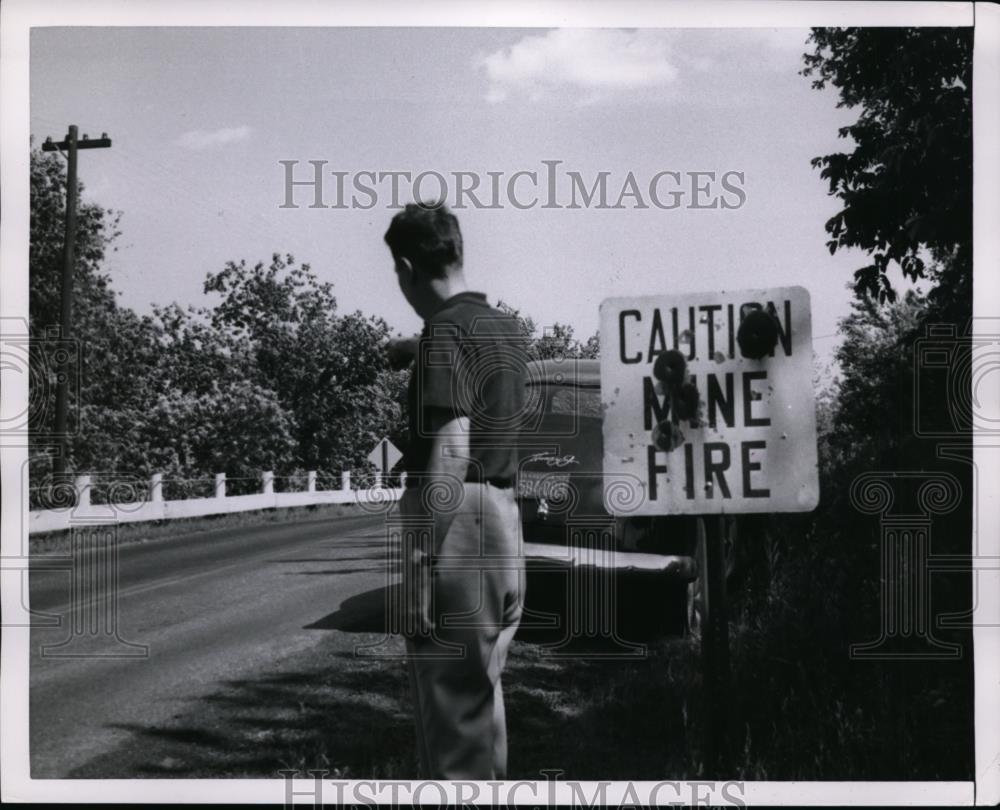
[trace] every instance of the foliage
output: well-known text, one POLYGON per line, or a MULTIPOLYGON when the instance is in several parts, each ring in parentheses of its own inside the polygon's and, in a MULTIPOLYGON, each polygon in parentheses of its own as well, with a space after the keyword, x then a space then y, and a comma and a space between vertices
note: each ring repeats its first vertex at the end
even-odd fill
POLYGON ((861 248, 873 261, 855 272, 855 291, 886 301, 896 297, 886 271, 895 264, 912 280, 929 277, 937 287, 932 303, 941 307, 946 317, 970 295, 971 273, 972 140, 971 129, 972 28, 814 28, 810 36, 815 51, 805 55, 803 75, 813 77, 813 87, 821 89, 830 84, 840 92, 838 107, 861 108, 857 122, 839 129, 840 137, 853 141, 853 150, 816 157, 811 163, 829 183, 829 191, 843 202, 843 208, 826 223, 831 254, 842 248, 861 248))
MULTIPOLYGON (((66 209, 66 184, 64 160, 56 153, 45 153, 36 149, 31 152, 30 167, 30 234, 29 253, 30 279, 29 317, 32 336, 43 337, 47 328, 60 326, 60 293, 66 209)), ((83 197, 84 185, 78 181, 77 231, 74 245, 75 255, 74 278, 74 332, 92 325, 115 307, 115 296, 110 287, 110 279, 102 270, 102 264, 107 254, 115 249, 114 242, 120 234, 118 230, 121 214, 86 201, 83 197)))
POLYGON ((173 304, 154 308, 150 360, 140 379, 149 391, 144 411, 136 414, 132 466, 146 475, 154 471, 183 478, 207 478, 220 471, 229 477, 259 479, 261 470, 280 470, 294 464, 293 420, 283 411, 273 390, 254 379, 249 342, 214 329, 202 312, 173 304))
MULTIPOLYGON (((734 708, 742 726, 745 776, 757 778, 971 778, 973 762, 971 636, 967 628, 932 628, 936 639, 962 645, 964 656, 951 660, 852 660, 849 645, 878 640, 885 618, 880 517, 863 513, 851 499, 852 484, 864 473, 896 474, 896 515, 921 511, 906 483, 943 472, 957 478, 963 502, 951 513, 932 516, 931 554, 969 555, 972 524, 971 465, 939 455, 938 441, 918 435, 914 415, 956 406, 954 391, 929 385, 915 359, 916 342, 929 325, 947 320, 963 331, 971 313, 971 29, 814 29, 804 71, 818 90, 830 84, 840 92, 839 107, 859 108, 858 120, 838 133, 853 143, 852 151, 817 157, 813 162, 844 207, 826 223, 829 251, 858 247, 870 255, 871 263, 855 272, 856 301, 839 326, 843 340, 836 357, 841 375, 819 398, 821 502, 814 514, 740 517, 742 563, 733 596, 735 614, 733 661, 742 683, 734 708), (927 279, 929 293, 897 295, 886 273, 895 264, 909 280, 927 279)), ((972 596, 967 572, 929 576, 931 613, 936 617, 968 609, 972 596)), ((971 438, 957 430, 947 443, 959 457, 971 438)), ((960 343, 947 347, 959 372, 969 353, 960 343)), ((906 640, 914 651, 922 639, 915 632, 906 640)))
MULTIPOLYGON (((68 338, 61 332, 61 284, 66 208, 64 160, 56 153, 44 153, 35 148, 30 158, 29 331, 35 348, 32 358, 34 368, 30 380, 30 398, 34 404, 32 427, 36 437, 49 437, 54 429, 57 358, 68 347, 71 432, 78 427, 74 415, 78 412, 77 391, 86 396, 100 396, 101 392, 88 382, 96 376, 115 387, 121 381, 105 361, 108 354, 128 352, 137 324, 118 309, 108 276, 102 270, 103 259, 115 248, 120 214, 88 202, 83 197, 84 185, 78 182, 77 224, 73 281, 74 294, 70 334, 68 338), (116 337, 120 328, 123 340, 116 337)), ((43 451, 36 440, 34 456, 40 456, 43 451)))
MULTIPOLYGON (((914 362, 914 339, 931 306, 925 298, 911 291, 889 305, 861 297, 840 324, 844 339, 837 353, 841 377, 821 396, 820 475, 821 504, 813 514, 739 517, 739 569, 731 584, 734 616, 733 667, 741 682, 734 709, 742 727, 746 778, 967 778, 971 771, 972 694, 969 655, 950 661, 852 660, 848 646, 877 639, 881 631, 882 541, 879 517, 860 512, 849 495, 857 476, 869 472, 955 475, 966 497, 951 514, 934 516, 932 527, 933 554, 968 554, 971 529, 971 476, 968 464, 938 458, 935 441, 917 437, 913 423, 915 402, 925 405, 942 393, 922 386, 914 362)), ((932 612, 936 617, 970 604, 968 575, 961 572, 930 577, 932 612)), ((934 629, 935 637, 971 648, 969 631, 934 629)), ((903 481, 897 489, 897 509, 905 514, 911 507, 903 481)))
POLYGON ((283 409, 272 391, 244 379, 231 384, 216 384, 200 394, 186 393, 175 389, 158 397, 145 421, 142 436, 145 441, 144 456, 149 469, 185 477, 208 477, 217 472, 223 472, 231 479, 250 479, 258 483, 262 470, 287 470, 294 465, 295 442, 292 435, 294 423, 283 409))
POLYGON ((535 360, 558 358, 579 358, 595 359, 599 357, 599 337, 596 332, 585 341, 581 342, 574 337, 574 329, 571 325, 556 323, 542 330, 542 334, 538 335, 538 326, 532 317, 521 314, 520 310, 503 301, 498 301, 496 306, 500 310, 516 318, 520 322, 522 334, 529 339, 528 350, 530 357, 535 360))
POLYGON ((842 374, 838 387, 837 401, 830 432, 831 464, 857 473, 886 467, 909 468, 912 463, 919 463, 919 451, 911 447, 915 438, 913 427, 913 339, 927 312, 926 298, 909 290, 903 298, 894 303, 881 306, 871 298, 854 302, 851 313, 840 321, 840 331, 844 339, 835 356, 842 374))
POLYGON ((206 314, 214 330, 235 340, 245 340, 257 383, 274 391, 284 410, 294 419, 297 464, 308 469, 339 470, 362 464, 369 450, 385 434, 401 435, 406 374, 389 371, 383 348, 389 338, 389 327, 382 319, 367 317, 358 312, 340 317, 331 284, 320 282, 308 264, 296 265, 293 256, 273 255, 270 265, 229 262, 221 272, 207 276, 204 287, 206 294, 217 293, 223 297, 206 314))

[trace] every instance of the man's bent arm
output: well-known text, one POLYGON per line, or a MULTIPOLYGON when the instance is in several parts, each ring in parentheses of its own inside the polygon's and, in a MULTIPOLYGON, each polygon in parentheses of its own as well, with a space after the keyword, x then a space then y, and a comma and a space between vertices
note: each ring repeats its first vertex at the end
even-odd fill
POLYGON ((455 511, 460 507, 464 492, 462 485, 467 476, 470 460, 470 445, 469 440, 470 420, 465 416, 435 419, 432 415, 431 422, 433 433, 431 450, 426 472, 421 483, 421 502, 428 506, 434 518, 435 537, 440 541, 444 537, 454 518, 455 511), (433 504, 440 504, 441 508, 435 509, 433 504))
POLYGON ((410 535, 411 546, 405 551, 404 586, 410 617, 409 625, 422 637, 434 632, 431 611, 431 595, 432 581, 430 565, 433 552, 447 533, 464 496, 463 483, 467 475, 470 457, 469 448, 469 418, 449 416, 431 417, 433 434, 431 452, 426 471, 421 474, 417 497, 419 512, 432 518, 433 532, 429 538, 430 548, 422 531, 410 535))

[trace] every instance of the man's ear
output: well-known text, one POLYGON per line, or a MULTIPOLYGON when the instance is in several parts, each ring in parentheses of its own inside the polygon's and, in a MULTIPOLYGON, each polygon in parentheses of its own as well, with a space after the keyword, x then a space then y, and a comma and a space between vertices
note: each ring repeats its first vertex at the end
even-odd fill
POLYGON ((411 260, 404 256, 401 256, 395 259, 397 273, 405 273, 411 283, 415 282, 415 270, 411 260))

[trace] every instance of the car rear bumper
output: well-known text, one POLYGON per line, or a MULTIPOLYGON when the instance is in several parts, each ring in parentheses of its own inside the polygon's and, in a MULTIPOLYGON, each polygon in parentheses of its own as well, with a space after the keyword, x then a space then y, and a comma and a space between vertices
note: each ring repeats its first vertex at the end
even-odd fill
POLYGON ((683 581, 691 581, 697 577, 697 564, 694 558, 686 555, 664 555, 651 553, 622 551, 543 543, 525 542, 523 546, 525 558, 529 561, 540 561, 555 567, 579 568, 590 567, 609 570, 658 572, 683 581))

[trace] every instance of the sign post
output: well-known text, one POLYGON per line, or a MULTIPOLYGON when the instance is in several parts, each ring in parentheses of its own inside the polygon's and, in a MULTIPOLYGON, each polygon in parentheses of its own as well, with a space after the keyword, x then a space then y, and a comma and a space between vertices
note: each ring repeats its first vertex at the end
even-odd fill
POLYGON ((809 294, 803 287, 779 288, 607 299, 601 304, 600 317, 605 497, 606 507, 614 515, 617 500, 608 496, 621 479, 635 481, 638 491, 628 504, 629 515, 689 515, 697 519, 702 653, 710 722, 709 752, 715 768, 725 769, 729 663, 725 547, 732 524, 728 516, 745 513, 802 512, 814 509, 819 498, 809 294))

